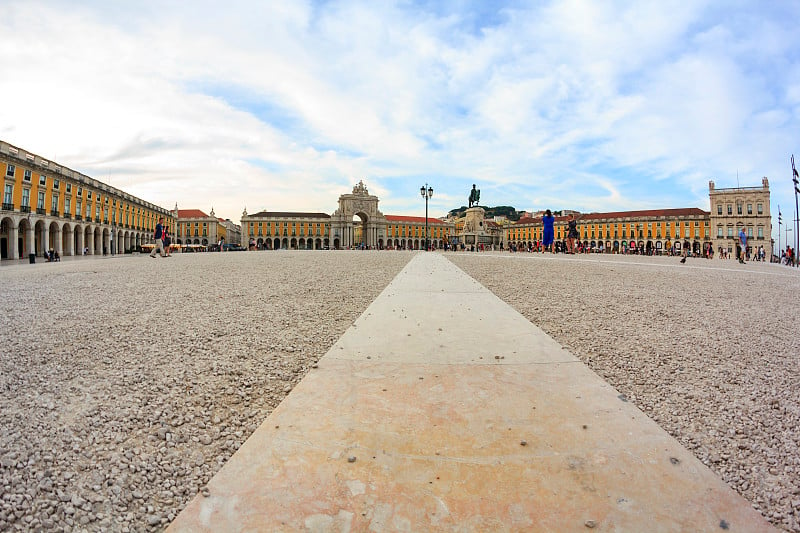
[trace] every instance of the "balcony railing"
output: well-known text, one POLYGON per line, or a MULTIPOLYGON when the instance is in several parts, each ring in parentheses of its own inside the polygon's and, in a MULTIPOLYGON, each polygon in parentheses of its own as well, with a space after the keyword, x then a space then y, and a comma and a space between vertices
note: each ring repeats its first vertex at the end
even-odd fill
POLYGON ((81 221, 82 219, 82 215, 78 214, 75 215, 75 220, 77 221, 81 221))
POLYGON ((59 211, 57 210, 51 210, 50 215, 55 217, 59 217, 60 215, 59 211))
POLYGON ((46 210, 43 208, 37 208, 36 211, 36 213, 40 215, 44 215, 46 214, 46 210))
POLYGON ((14 210, 14 206, 13 203, 5 203, 5 201, 2 205, 2 209, 6 211, 12 211, 14 210))
POLYGON ((96 223, 100 223, 101 221, 100 217, 95 217, 95 219, 94 219, 96 223))
POLYGON ((64 213, 64 218, 69 219, 73 218, 71 217, 73 216, 69 213, 64 213))

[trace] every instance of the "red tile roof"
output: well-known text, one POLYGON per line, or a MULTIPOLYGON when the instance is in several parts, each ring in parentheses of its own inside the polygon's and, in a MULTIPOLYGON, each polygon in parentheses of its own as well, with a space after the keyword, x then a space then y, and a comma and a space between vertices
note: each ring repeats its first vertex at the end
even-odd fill
MULTIPOLYGON (((514 223, 520 225, 529 224, 542 223, 542 217, 524 217, 514 223)), ((555 216, 554 219, 555 223, 564 222, 568 221, 569 216, 555 216)), ((579 216, 575 218, 580 218, 579 216)))
POLYGON ((590 220, 612 218, 646 218, 667 217, 690 216, 707 216, 711 213, 698 208, 678 208, 674 209, 662 209, 631 211, 596 213, 588 213, 579 215, 575 218, 579 220, 590 220))
POLYGON ((197 209, 183 209, 185 210, 178 209, 178 218, 208 218, 208 215, 202 211, 197 209))
MULTIPOLYGON (((576 221, 583 222, 598 220, 626 218, 639 219, 650 219, 660 217, 696 216, 703 217, 710 215, 710 212, 697 208, 678 208, 674 209, 666 209, 644 210, 592 213, 588 213, 576 215, 576 221)), ((514 223, 516 225, 527 225, 541 223, 541 218, 535 218, 525 217, 514 223)), ((558 216, 554 218, 556 223, 567 222, 570 218, 567 216, 558 216)))
MULTIPOLYGON (((425 217, 420 217, 397 215, 385 215, 386 220, 389 222, 397 222, 420 223, 425 224, 425 217)), ((428 218, 428 224, 446 224, 445 222, 439 219, 432 218, 428 218)))
POLYGON ((252 217, 269 218, 319 218, 328 219, 332 217, 329 214, 325 213, 301 212, 274 212, 262 211, 248 216, 252 217))

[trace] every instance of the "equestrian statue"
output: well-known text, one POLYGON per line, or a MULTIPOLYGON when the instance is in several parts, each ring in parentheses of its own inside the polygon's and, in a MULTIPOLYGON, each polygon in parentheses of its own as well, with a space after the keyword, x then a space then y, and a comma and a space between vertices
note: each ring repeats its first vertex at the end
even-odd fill
POLYGON ((469 196, 469 207, 478 206, 480 197, 480 190, 476 189, 476 185, 473 183, 472 189, 469 196))

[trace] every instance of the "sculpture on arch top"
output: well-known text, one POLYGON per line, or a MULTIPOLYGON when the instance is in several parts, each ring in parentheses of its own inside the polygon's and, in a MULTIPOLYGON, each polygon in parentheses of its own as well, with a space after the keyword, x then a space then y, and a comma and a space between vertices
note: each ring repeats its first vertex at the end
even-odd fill
POLYGON ((354 187, 352 193, 356 195, 360 195, 367 196, 369 195, 369 193, 366 186, 363 182, 363 180, 360 180, 354 187))

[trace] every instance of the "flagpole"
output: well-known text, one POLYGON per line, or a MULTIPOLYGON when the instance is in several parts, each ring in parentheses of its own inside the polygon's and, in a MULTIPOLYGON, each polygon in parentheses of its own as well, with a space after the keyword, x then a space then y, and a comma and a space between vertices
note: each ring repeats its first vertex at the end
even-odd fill
MULTIPOLYGON (((782 222, 782 217, 780 209, 780 207, 778 204, 779 211, 779 215, 778 219, 779 223, 779 244, 778 253, 777 255, 780 263, 780 258, 782 253, 781 240, 780 233, 782 222)), ((771 263, 772 259, 770 259, 771 263)))
POLYGON ((800 225, 800 211, 798 208, 798 193, 800 193, 800 177, 794 163, 794 156, 792 155, 791 159, 792 165, 794 189, 795 194, 796 206, 795 229, 795 239, 796 243, 794 251, 795 263, 798 261, 797 252, 800 242, 800 225))

